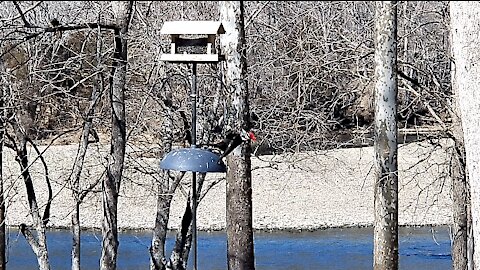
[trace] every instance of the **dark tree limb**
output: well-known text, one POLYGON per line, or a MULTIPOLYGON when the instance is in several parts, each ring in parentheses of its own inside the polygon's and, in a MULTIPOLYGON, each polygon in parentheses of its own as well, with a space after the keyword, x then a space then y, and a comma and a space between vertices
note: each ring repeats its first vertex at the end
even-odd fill
POLYGON ((17 2, 18 1, 13 1, 13 3, 15 7, 19 13, 19 15, 23 22, 25 26, 25 27, 29 27, 32 25, 26 20, 25 16, 24 12, 23 12, 17 2))
POLYGON ((42 220, 45 226, 48 222, 50 217, 50 211, 53 194, 50 180, 49 178, 48 167, 46 163, 42 153, 39 150, 35 143, 30 139, 28 139, 29 143, 30 143, 37 153, 43 165, 45 173, 45 178, 48 190, 48 198, 44 212, 42 219, 42 220))
MULTIPOLYGON (((177 234, 174 247, 170 261, 171 269, 176 270, 185 270, 186 261, 183 260, 182 255, 184 253, 188 238, 187 240, 188 233, 191 228, 192 219, 193 215, 192 214, 192 210, 190 204, 190 196, 188 196, 186 207, 184 214, 182 218, 180 234, 177 234)), ((190 236, 191 238, 191 233, 190 236)))

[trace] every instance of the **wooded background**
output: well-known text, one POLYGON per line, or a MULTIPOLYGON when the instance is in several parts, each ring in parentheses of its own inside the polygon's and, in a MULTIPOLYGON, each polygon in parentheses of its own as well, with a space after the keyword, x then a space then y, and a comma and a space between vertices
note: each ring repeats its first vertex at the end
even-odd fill
MULTIPOLYGON (((357 144, 362 141, 368 144, 369 140, 354 140, 356 136, 370 138, 373 116, 373 55, 374 49, 373 2, 351 1, 330 2, 316 1, 285 2, 269 1, 246 1, 245 6, 249 95, 254 129, 259 139, 257 154, 320 149, 357 144)), ((77 128, 83 124, 82 114, 87 106, 96 72, 111 65, 112 48, 108 44, 109 33, 103 29, 101 64, 95 55, 97 44, 97 29, 90 29, 83 24, 92 22, 107 23, 107 2, 43 2, 26 15, 33 27, 24 29, 14 18, 18 16, 12 2, 3 2, 1 46, 6 69, 14 70, 16 86, 10 94, 33 123, 30 128, 34 139, 51 139, 65 131, 77 128), (62 27, 85 26, 84 30, 52 31, 50 22, 56 18, 62 27)), ((165 64, 159 60, 161 54, 169 50, 168 36, 159 35, 163 22, 169 20, 218 20, 217 3, 208 1, 160 2, 137 2, 128 35, 128 77, 126 94, 127 126, 131 144, 161 143, 160 127, 163 116, 162 103, 171 102, 175 107, 175 139, 181 143, 184 125, 180 111, 184 111, 190 123, 190 69, 187 65, 165 64)), ((400 129, 430 128, 442 122, 449 123, 451 97, 447 2, 405 1, 398 10, 398 70, 400 74, 398 119, 400 129)), ((219 81, 218 68, 214 65, 200 65, 198 80, 200 113, 207 115, 210 123, 202 123, 206 130, 222 123, 214 122, 222 117, 224 100, 218 87, 219 81)), ((99 134, 108 134, 109 122, 107 102, 100 101, 99 109, 94 118, 94 126, 99 134)), ((25 10, 35 2, 18 2, 25 10)), ((73 142, 72 138, 64 138, 65 143, 73 142)))
MULTIPOLYGON (((191 67, 185 64, 173 64, 160 61, 160 56, 170 50, 169 36, 159 35, 163 22, 173 20, 218 20, 220 14, 238 36, 231 36, 229 58, 225 63, 199 65, 197 83, 199 88, 197 138, 200 145, 220 140, 228 126, 238 129, 241 124, 252 124, 259 142, 253 145, 253 155, 276 154, 368 145, 379 144, 378 134, 387 132, 385 126, 373 136, 374 120, 386 121, 374 113, 375 99, 383 89, 375 89, 375 47, 380 48, 383 21, 375 17, 376 2, 271 1, 225 2, 182 1, 49 2, 0 2, 0 42, 1 116, 3 145, 15 151, 26 190, 33 226, 22 224, 20 230, 36 254, 41 270, 49 269, 45 232, 53 196, 47 165, 36 144, 80 144, 71 174, 66 181, 73 194, 72 227, 73 236, 72 270, 80 269, 80 206, 87 193, 94 191, 101 183, 103 216, 101 270, 115 269, 118 245, 117 206, 124 167, 156 176, 157 210, 151 249, 151 269, 185 269, 192 244, 192 212, 190 208, 190 194, 172 255, 166 260, 164 247, 171 200, 184 174, 173 175, 140 166, 134 162, 141 157, 161 158, 174 147, 186 145, 185 138, 191 127, 191 67), (105 157, 105 175, 97 179, 82 179, 86 149, 90 143, 110 144, 110 152, 105 157), (43 165, 48 194, 45 204, 37 204, 27 150, 37 151, 39 163, 43 165), (136 150, 126 152, 127 145, 136 150), (232 95, 238 104, 231 103, 232 95)), ((390 100, 392 106, 397 113, 389 119, 403 140, 454 136, 450 126, 455 112, 451 83, 448 2, 383 2, 392 12, 392 44, 398 44, 392 56, 389 74, 398 74, 398 96, 396 76, 392 90, 399 102, 390 100)), ((254 269, 253 250, 250 144, 241 146, 241 154, 228 156, 226 181, 227 213, 227 232, 228 237, 244 234, 242 241, 228 241, 229 269, 254 269)), ((392 206, 388 214, 375 210, 381 217, 392 217, 392 223, 379 221, 395 234, 397 227, 397 136, 389 136, 395 149, 374 148, 379 152, 389 155, 390 169, 376 176, 381 195, 392 194, 392 200, 375 200, 392 206), (381 185, 385 179, 390 185, 381 185)), ((396 265, 398 238, 380 240, 391 245, 392 258, 386 260, 396 265)), ((198 194, 202 192, 204 175, 198 178, 198 194)), ((466 182, 463 174, 454 181, 466 182)), ((469 205, 465 198, 458 206, 469 205)), ((3 180, 0 192, 3 197, 3 180)))

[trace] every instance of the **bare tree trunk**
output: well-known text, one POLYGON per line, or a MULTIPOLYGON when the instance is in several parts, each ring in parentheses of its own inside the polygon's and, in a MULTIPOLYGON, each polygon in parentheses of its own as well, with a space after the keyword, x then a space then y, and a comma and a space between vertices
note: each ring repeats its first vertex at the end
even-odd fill
POLYGON ((100 270, 112 270, 116 269, 117 260, 118 244, 117 210, 118 204, 118 195, 122 178, 126 143, 126 127, 124 95, 126 81, 127 63, 127 41, 126 37, 133 8, 133 1, 112 1, 112 7, 116 18, 115 41, 115 49, 113 62, 112 76, 110 79, 110 99, 112 118, 111 148, 108 162, 107 173, 102 185, 103 191, 103 205, 104 217, 102 227, 102 253, 100 261, 100 270))
POLYGON ((184 214, 182 218, 181 227, 179 232, 177 232, 175 242, 167 269, 172 270, 186 270, 188 261, 188 255, 191 248, 193 235, 192 234, 192 223, 193 217, 192 213, 191 202, 194 199, 189 197, 187 201, 186 208, 184 214))
MULTIPOLYGON (((89 142, 89 137, 92 128, 95 109, 104 91, 104 85, 103 83, 104 79, 102 71, 99 71, 96 77, 97 78, 91 95, 89 107, 86 112, 79 147, 71 176, 70 177, 70 183, 72 183, 73 193, 75 204, 74 209, 71 215, 72 221, 72 261, 71 270, 80 270, 81 246, 80 209, 80 205, 87 194, 98 182, 92 183, 90 187, 85 190, 81 190, 80 183, 81 174, 89 142)), ((102 63, 101 56, 101 42, 100 31, 98 31, 97 48, 97 63, 102 63)))
MULTIPOLYGON (((6 270, 6 241, 5 210, 4 182, 3 173, 3 155, 5 135, 5 113, 4 115, 5 109, 3 109, 5 105, 5 92, 4 86, 0 86, 0 108, 3 108, 0 112, 0 270, 6 270)), ((4 69, 3 66, 3 62, 0 62, 0 69, 3 73, 4 69)))
MULTIPOLYGON (((448 132, 454 141, 454 146, 453 157, 450 165, 451 169, 453 210, 453 229, 452 227, 453 241, 451 250, 452 254, 453 269, 458 270, 472 269, 473 265, 469 265, 468 246, 469 229, 471 226, 470 198, 466 168, 465 151, 461 119, 461 114, 458 97, 459 87, 458 82, 455 80, 456 68, 453 63, 451 68, 452 76, 452 91, 454 94, 452 113, 452 131, 448 132)), ((452 50, 452 57, 455 57, 452 50)))
MULTIPOLYGON (((184 174, 183 172, 175 178, 171 179, 168 172, 165 171, 158 185, 157 208, 155 224, 153 232, 152 243, 150 249, 150 254, 151 258, 150 263, 150 269, 155 270, 162 270, 166 269, 167 260, 165 254, 165 245, 168 229, 168 223, 171 203, 174 193, 184 174)), ((163 152, 166 154, 171 151, 173 140, 173 117, 174 111, 171 106, 165 106, 164 111, 165 112, 163 126, 163 136, 162 140, 163 144, 163 152)), ((167 104, 172 105, 168 101, 167 104)))
POLYGON ((11 123, 15 134, 15 138, 5 132, 4 135, 9 140, 8 145, 6 141, 5 144, 16 152, 16 160, 20 167, 21 175, 24 180, 32 223, 36 233, 32 233, 31 229, 25 224, 20 224, 20 231, 32 249, 37 258, 38 265, 40 270, 50 270, 50 265, 48 255, 46 232, 46 226, 48 222, 50 214, 50 208, 52 196, 52 191, 48 174, 46 163, 37 147, 29 138, 27 132, 29 132, 33 124, 33 115, 31 110, 31 104, 27 101, 20 101, 19 105, 20 109, 17 111, 14 119, 11 123), (32 179, 29 169, 30 166, 28 158, 27 143, 30 143, 37 153, 44 166, 46 182, 48 189, 48 200, 42 217, 40 213, 32 179))
MULTIPOLYGON (((46 163, 37 147, 29 138, 29 134, 32 130, 36 109, 35 92, 30 90, 24 100, 16 99, 12 99, 9 108, 17 108, 12 112, 14 116, 7 122, 5 117, 2 120, 2 145, 10 148, 14 150, 16 154, 15 158, 20 167, 21 177, 23 178, 26 191, 29 208, 29 214, 32 219, 32 223, 35 233, 25 224, 20 224, 20 231, 25 238, 37 258, 38 266, 39 270, 50 270, 50 265, 48 255, 46 232, 46 226, 49 220, 52 195, 52 191, 48 174, 46 163), (28 158, 27 143, 30 143, 37 153, 44 167, 46 182, 48 190, 48 200, 42 217, 40 213, 32 179, 29 169, 30 166, 28 158), (7 123, 11 125, 11 129, 6 128, 7 123), (8 133, 9 130, 13 130, 13 135, 8 133)), ((20 91, 23 86, 21 80, 7 79, 3 76, 2 89, 3 94, 2 99, 2 106, 5 111, 6 109, 4 96, 7 89, 10 91, 10 95, 13 96, 20 91)), ((14 75, 6 71, 2 61, 1 65, 2 73, 9 75, 14 75)), ((4 216, 4 202, 1 203, 2 218, 4 216)), ((17 78, 15 75, 10 78, 17 78)), ((5 226, 4 222, 0 226, 5 226)), ((6 231, 2 228, 3 233, 6 231)), ((2 237, 5 238, 5 233, 2 237)))
POLYGON ((76 199, 75 202, 74 209, 71 215, 71 219, 72 243, 72 252, 71 250, 72 262, 71 269, 74 270, 80 270, 80 263, 81 239, 80 216, 80 204, 76 199))
MULTIPOLYGON (((4 127, 3 120, 0 120, 1 121, 0 142, 0 270, 6 269, 6 234, 5 217, 6 211, 5 213, 4 187, 3 168, 2 163, 3 165, 4 133, 4 127)), ((3 107, 3 103, 1 106, 0 107, 3 107)), ((3 95, 1 98, 3 99, 3 95)), ((2 118, 3 119, 3 115, 2 118)))
MULTIPOLYGON (((460 2, 450 1, 451 38, 452 54, 454 62, 454 67, 452 67, 452 86, 458 98, 458 106, 460 109, 461 123, 465 150, 467 179, 471 197, 470 203, 471 207, 472 228, 473 236, 473 247, 469 248, 467 239, 467 257, 469 269, 475 269, 475 266, 480 264, 480 253, 478 247, 480 244, 480 230, 478 226, 480 219, 480 208, 479 204, 480 188, 480 183, 477 181, 480 176, 480 168, 477 166, 480 161, 480 155, 478 151, 480 138, 479 135, 480 116, 477 111, 480 106, 480 96, 478 92, 478 84, 480 83, 479 72, 480 47, 477 35, 480 31, 480 20, 478 16, 480 9, 480 3, 476 2, 460 2), (470 259, 470 253, 473 253, 473 263, 470 259)), ((468 194, 455 194, 462 196, 468 196, 468 194)), ((468 207, 466 210, 468 215, 468 207)))
POLYGON ((42 218, 40 214, 32 180, 31 176, 29 172, 28 154, 26 146, 27 144, 27 139, 25 135, 19 131, 17 127, 17 135, 19 139, 19 147, 15 149, 17 150, 16 159, 20 166, 26 189, 30 212, 36 232, 36 237, 25 224, 20 224, 20 231, 26 239, 36 256, 40 270, 49 270, 50 268, 47 246, 46 235, 46 227, 45 216, 42 218))
MULTIPOLYGON (((164 270, 167 263, 167 260, 165 256, 165 245, 168 229, 168 222, 169 218, 171 201, 172 201, 174 193, 179 181, 173 183, 172 188, 170 188, 170 179, 169 174, 166 170, 158 183, 157 206, 156 216, 152 239, 152 243, 150 249, 150 257, 151 255, 150 266, 150 270, 164 270)), ((165 114, 163 117, 163 136, 162 140, 163 146, 163 152, 165 155, 172 150, 173 138, 173 108, 171 107, 172 103, 169 97, 167 102, 165 103, 171 106, 165 106, 164 110, 165 114)), ((167 100, 167 94, 165 94, 165 100, 167 100)), ((162 68, 162 76, 164 72, 162 68)))
MULTIPOLYGON (((255 269, 252 213, 251 159, 251 146, 249 142, 236 148, 227 158, 226 193, 226 201, 227 259, 228 269, 242 270, 255 269)), ((227 108, 228 125, 238 131, 242 129, 250 130, 250 126, 247 75, 246 46, 244 23, 244 7, 242 1, 220 1, 220 19, 224 25, 226 33, 222 38, 222 50, 226 55, 225 68, 225 76, 226 96, 229 104, 227 108)))
MULTIPOLYGON (((165 257, 165 245, 168 229, 168 223, 170 210, 170 206, 173 195, 168 194, 168 189, 164 188, 164 183, 159 183, 158 193, 157 198, 157 210, 156 215, 155 226, 153 232, 152 244, 150 248, 150 257, 151 255, 150 268, 152 270, 164 270, 166 265, 167 261, 165 257)), ((164 180, 168 183, 168 176, 165 172, 164 180)))
POLYGON ((158 183, 157 208, 154 230, 153 231, 152 243, 150 249, 150 254, 151 258, 150 263, 150 270, 164 270, 167 262, 165 255, 165 245, 168 229, 168 224, 170 209, 171 202, 173 198, 173 194, 168 187, 169 177, 167 172, 165 172, 163 178, 162 176, 163 183, 158 183))
MULTIPOLYGON (((181 180, 184 176, 186 172, 181 172, 174 176, 170 176, 166 171, 158 185, 157 212, 152 242, 150 249, 151 260, 150 265, 150 269, 155 270, 162 269, 173 269, 171 270, 186 269, 190 251, 192 247, 193 233, 192 223, 193 217, 192 206, 193 198, 189 197, 190 204, 186 207, 182 221, 181 227, 177 233, 175 243, 169 259, 165 256, 165 243, 171 202, 174 194, 181 180)), ((163 153, 171 152, 173 140, 173 130, 174 126, 173 121, 175 111, 175 107, 170 100, 164 100, 163 117, 163 153)), ((198 200, 202 200, 198 194, 201 193, 205 177, 204 172, 197 175, 196 183, 196 192, 198 200)), ((202 123, 206 122, 210 119, 204 115, 204 111, 200 105, 198 120, 202 123)), ((186 125, 184 125, 185 130, 192 128, 191 134, 193 135, 193 124, 191 127, 184 113, 181 112, 182 119, 186 125)), ((196 130, 199 130, 200 138, 205 137, 205 141, 209 139, 206 134, 202 134, 203 129, 201 124, 196 130)), ((165 98, 169 97, 171 93, 165 93, 165 98)))
MULTIPOLYGON (((192 204, 193 196, 189 195, 187 205, 183 215, 180 229, 177 233, 173 249, 171 254, 169 260, 165 262, 165 269, 172 270, 183 270, 187 269, 188 260, 190 251, 192 247, 193 234, 193 226, 192 222, 193 218, 191 204, 192 204)), ((197 180, 197 194, 200 194, 202 189, 206 174, 204 173, 199 173, 197 180)), ((182 173, 176 177, 178 181, 182 178, 185 172, 180 172, 182 173)))
POLYGON ((376 29, 375 44, 375 124, 374 129, 375 143, 374 141, 376 181, 374 187, 374 209, 375 213, 374 228, 374 269, 398 269, 398 200, 397 129, 396 115, 397 111, 397 87, 396 60, 397 56, 396 49, 397 42, 396 33, 396 3, 391 1, 376 2, 376 12, 375 25, 376 29))
POLYGON ((465 169, 465 157, 463 141, 463 137, 461 133, 461 126, 459 126, 454 134, 454 139, 455 141, 453 157, 451 163, 452 190, 453 210, 453 225, 452 232, 453 236, 452 251, 453 268, 457 270, 471 269, 468 266, 468 229, 471 225, 470 212, 470 204, 469 191, 465 169))

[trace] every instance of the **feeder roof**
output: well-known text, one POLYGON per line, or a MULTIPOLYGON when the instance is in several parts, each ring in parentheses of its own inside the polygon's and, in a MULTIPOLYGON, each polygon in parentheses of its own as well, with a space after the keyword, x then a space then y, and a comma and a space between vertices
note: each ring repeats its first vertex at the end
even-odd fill
POLYGON ((163 26, 160 32, 161 34, 180 35, 187 35, 191 34, 196 35, 209 35, 224 34, 225 31, 221 22, 215 21, 168 21, 164 22, 163 26))

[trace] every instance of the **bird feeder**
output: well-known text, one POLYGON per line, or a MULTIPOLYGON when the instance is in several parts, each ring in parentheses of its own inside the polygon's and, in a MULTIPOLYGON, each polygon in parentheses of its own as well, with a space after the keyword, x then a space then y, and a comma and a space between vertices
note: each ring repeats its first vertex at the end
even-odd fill
POLYGON ((170 48, 170 52, 162 54, 160 60, 168 62, 192 64, 192 88, 190 97, 192 98, 192 143, 191 148, 185 148, 169 152, 160 163, 160 168, 165 169, 181 171, 204 172, 226 172, 226 166, 220 159, 218 155, 207 150, 196 148, 196 101, 198 95, 196 85, 196 67, 197 63, 215 63, 220 61, 223 57, 219 54, 215 47, 217 35, 226 33, 221 23, 216 21, 166 21, 161 29, 160 33, 164 35, 169 35, 171 40, 170 48))
POLYGON ((221 23, 216 21, 167 21, 164 24, 159 34, 170 35, 171 44, 170 45, 170 53, 164 54, 160 57, 162 61, 175 62, 185 62, 214 63, 220 61, 222 56, 218 54, 215 44, 216 42, 217 35, 226 33, 221 23))
POLYGON ((160 33, 166 35, 170 35, 170 52, 163 54, 160 59, 161 61, 192 64, 192 86, 190 96, 192 100, 192 123, 191 128, 192 142, 190 148, 183 148, 174 150, 165 155, 163 159, 160 163, 160 168, 167 170, 188 171, 192 171, 192 214, 192 231, 193 269, 197 270, 197 247, 196 210, 197 206, 196 173, 217 172, 226 172, 226 167, 218 155, 206 149, 200 149, 196 147, 196 103, 198 95, 196 85, 196 68, 198 63, 216 63, 224 59, 216 48, 216 41, 217 35, 226 33, 220 22, 212 21, 166 21, 163 26, 160 33))

